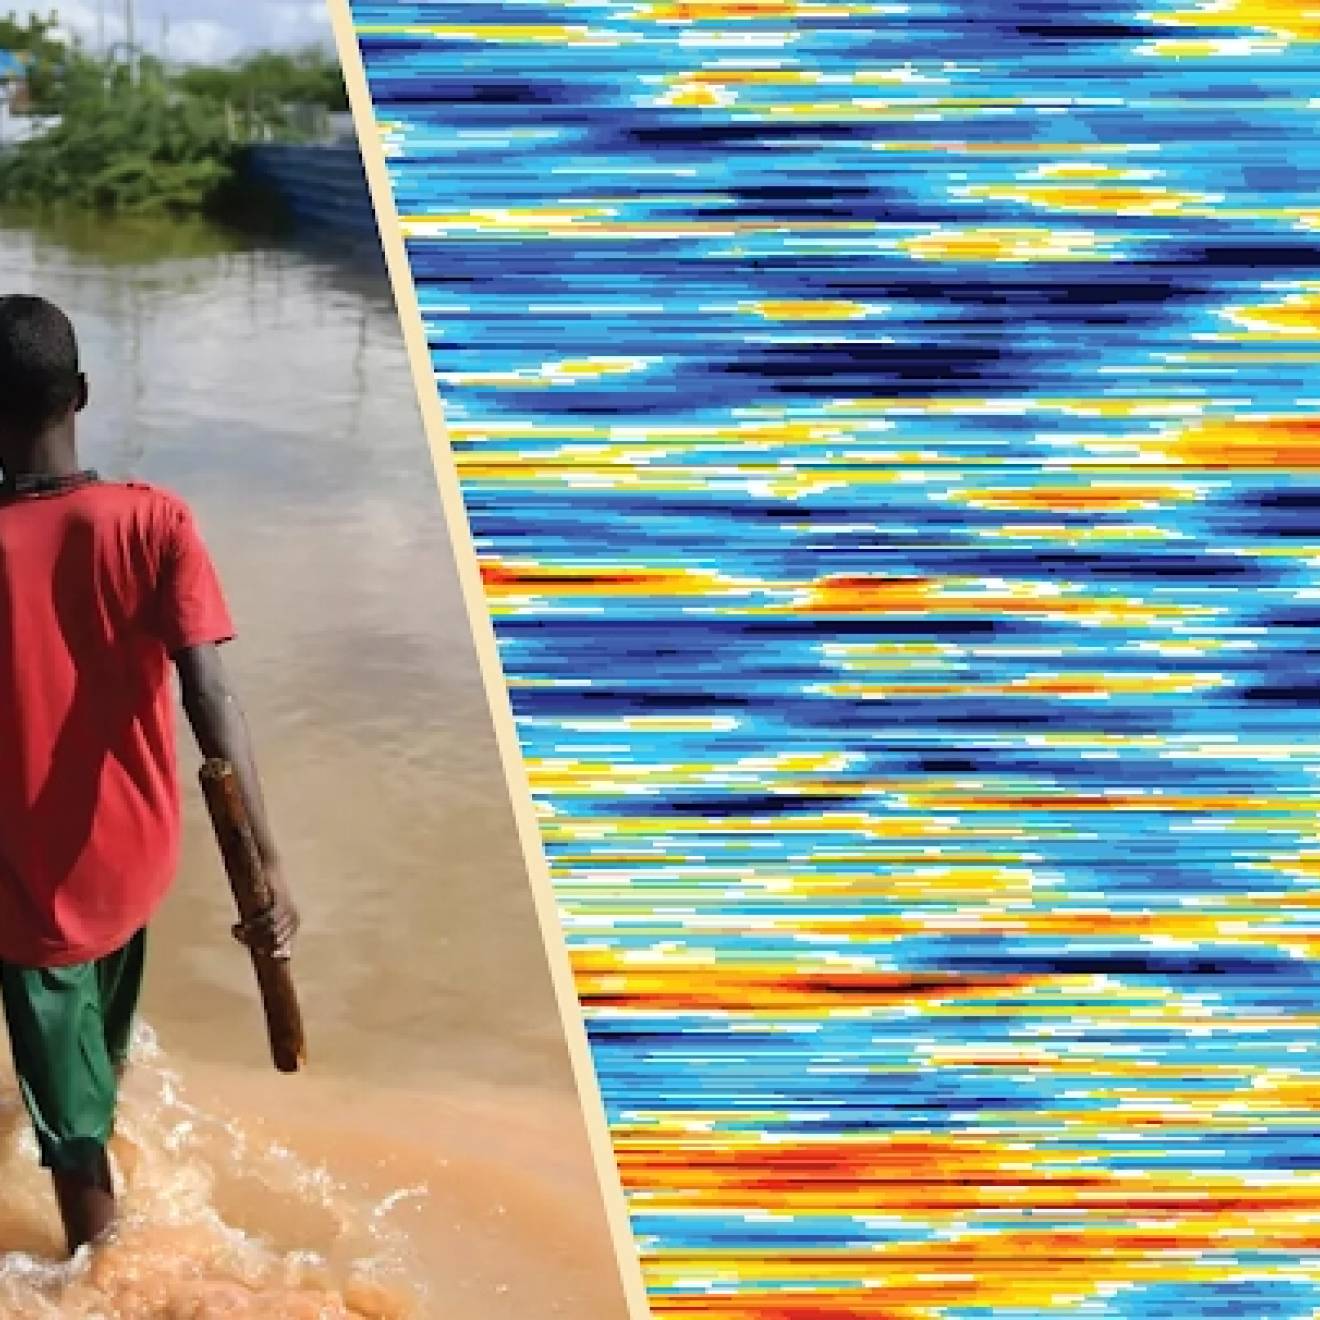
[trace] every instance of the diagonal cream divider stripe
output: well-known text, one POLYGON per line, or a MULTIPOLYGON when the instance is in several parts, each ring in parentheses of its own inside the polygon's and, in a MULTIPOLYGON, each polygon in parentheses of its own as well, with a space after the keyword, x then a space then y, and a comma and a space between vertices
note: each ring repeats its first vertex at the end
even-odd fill
POLYGON ((456 560, 465 607, 483 681, 580 1100, 631 1320, 649 1320, 650 1312, 643 1275, 559 917, 494 634, 425 335, 424 324, 393 199, 393 193, 348 0, 327 0, 339 55, 399 319, 434 465, 447 529, 456 560))

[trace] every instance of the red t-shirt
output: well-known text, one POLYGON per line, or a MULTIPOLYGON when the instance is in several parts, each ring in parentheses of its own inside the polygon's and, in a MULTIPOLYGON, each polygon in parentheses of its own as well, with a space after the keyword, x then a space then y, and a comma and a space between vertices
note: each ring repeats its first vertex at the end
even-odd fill
POLYGON ((0 501, 0 958, 29 968, 89 961, 116 950, 147 923, 172 882, 180 848, 180 813, 170 656, 187 647, 229 640, 234 631, 215 571, 185 503, 146 485, 91 483, 53 494, 10 496, 0 501))

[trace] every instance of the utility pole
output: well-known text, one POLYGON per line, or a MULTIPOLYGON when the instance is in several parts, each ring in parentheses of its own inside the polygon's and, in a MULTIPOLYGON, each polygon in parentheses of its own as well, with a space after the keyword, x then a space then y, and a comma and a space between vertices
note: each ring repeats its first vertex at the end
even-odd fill
POLYGON ((124 0, 124 16, 126 32, 125 37, 129 62, 130 82, 136 82, 137 47, 135 39, 134 0, 124 0))
POLYGON ((106 18, 105 11, 106 0, 98 0, 97 7, 97 45, 99 57, 104 61, 106 54, 106 31, 105 22, 106 18))

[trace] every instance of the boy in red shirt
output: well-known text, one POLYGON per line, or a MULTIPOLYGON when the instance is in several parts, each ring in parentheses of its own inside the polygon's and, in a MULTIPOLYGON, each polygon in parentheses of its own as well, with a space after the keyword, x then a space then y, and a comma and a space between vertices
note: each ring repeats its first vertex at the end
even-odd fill
POLYGON ((71 1252, 101 1237, 114 1219, 114 1199, 107 1150, 141 982, 146 927, 174 878, 180 843, 180 794, 174 742, 171 661, 179 676, 185 710, 203 756, 224 758, 234 766, 277 899, 272 911, 234 933, 246 943, 285 956, 299 922, 281 875, 243 717, 216 649, 234 633, 216 573, 186 505, 146 485, 105 483, 78 465, 74 421, 89 397, 72 326, 61 311, 39 298, 0 297, 0 793, 0 991, 20 1088, 54 1185, 71 1252))

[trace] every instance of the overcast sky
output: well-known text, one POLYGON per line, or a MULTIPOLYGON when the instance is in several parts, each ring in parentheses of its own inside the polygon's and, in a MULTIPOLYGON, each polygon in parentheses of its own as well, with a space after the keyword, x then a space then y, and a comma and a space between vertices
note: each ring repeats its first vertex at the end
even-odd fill
MULTIPOLYGON (((315 44, 333 44, 326 0, 134 0, 137 43, 154 53, 159 53, 163 34, 162 21, 168 19, 167 52, 173 60, 220 62, 252 47, 294 47, 315 44)), ((39 0, 16 7, 43 16, 55 10, 63 25, 92 45, 96 41, 102 13, 108 41, 122 40, 125 32, 125 0, 39 0)))

